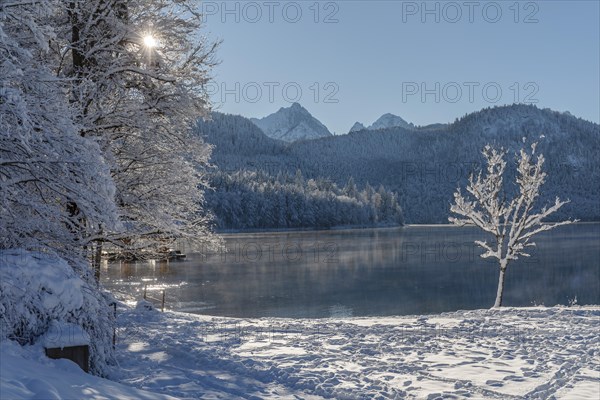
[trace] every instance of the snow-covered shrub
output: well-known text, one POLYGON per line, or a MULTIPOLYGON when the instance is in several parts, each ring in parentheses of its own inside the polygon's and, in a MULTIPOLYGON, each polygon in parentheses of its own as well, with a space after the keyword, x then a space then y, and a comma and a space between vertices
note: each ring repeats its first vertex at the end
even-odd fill
POLYGON ((112 344, 114 322, 113 310, 109 305, 109 299, 98 288, 82 279, 66 261, 51 254, 18 250, 0 250, 0 329, 1 337, 11 339, 23 344, 33 344, 47 332, 53 321, 76 324, 84 329, 90 337, 90 371, 95 374, 104 375, 108 372, 106 366, 115 363, 112 344))

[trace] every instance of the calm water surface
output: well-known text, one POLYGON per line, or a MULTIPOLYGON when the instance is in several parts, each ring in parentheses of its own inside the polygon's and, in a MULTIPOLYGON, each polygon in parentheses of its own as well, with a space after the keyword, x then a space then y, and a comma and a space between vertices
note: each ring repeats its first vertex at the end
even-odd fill
MULTIPOLYGON (((103 271, 104 284, 109 289, 137 299, 141 298, 143 285, 148 285, 149 293, 158 299, 160 290, 166 289, 166 308, 185 312, 236 317, 299 317, 312 318, 338 316, 378 316, 434 313, 463 309, 489 308, 494 302, 499 269, 493 261, 479 258, 481 251, 472 242, 482 238, 477 229, 446 226, 410 226, 401 228, 307 232, 293 232, 225 235, 228 252, 204 256, 187 249, 187 259, 168 263, 150 262, 131 264, 108 264, 103 271)), ((600 304, 600 223, 564 226, 539 235, 531 258, 519 260, 509 265, 505 289, 505 306, 519 306, 568 304, 576 300, 578 304, 600 304)))

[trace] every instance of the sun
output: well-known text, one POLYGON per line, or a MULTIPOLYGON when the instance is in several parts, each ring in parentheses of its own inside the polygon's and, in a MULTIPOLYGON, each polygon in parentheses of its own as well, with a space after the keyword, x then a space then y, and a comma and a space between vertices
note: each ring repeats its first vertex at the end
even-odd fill
POLYGON ((144 40, 144 45, 149 48, 151 48, 156 47, 157 43, 156 39, 151 35, 146 35, 143 40, 144 40))

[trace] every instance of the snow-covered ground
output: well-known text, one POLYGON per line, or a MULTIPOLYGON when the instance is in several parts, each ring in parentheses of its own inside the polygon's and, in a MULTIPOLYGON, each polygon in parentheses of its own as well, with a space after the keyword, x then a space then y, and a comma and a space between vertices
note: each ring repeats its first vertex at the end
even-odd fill
POLYGON ((5 400, 27 399, 46 400, 77 400, 86 399, 103 400, 108 399, 131 400, 137 399, 146 400, 175 400, 171 396, 144 391, 112 381, 96 377, 85 373, 73 362, 66 360, 51 360, 43 355, 43 348, 39 346, 22 347, 14 342, 4 341, 0 343, 0 399, 5 400))
POLYGON ((533 398, 600 399, 600 306, 562 308, 509 308, 498 310, 463 311, 427 316, 307 320, 287 319, 238 319, 122 308, 119 316, 118 347, 120 368, 115 369, 113 379, 119 380, 120 384, 88 376, 70 367, 65 377, 48 369, 49 365, 68 367, 68 361, 23 360, 24 350, 17 351, 14 345, 4 344, 2 350, 2 394, 10 398, 31 398, 36 389, 48 393, 85 394, 87 398, 163 398, 167 395, 179 398, 334 398, 338 399, 397 398, 533 398), (35 378, 22 378, 23 373, 36 370, 35 378))

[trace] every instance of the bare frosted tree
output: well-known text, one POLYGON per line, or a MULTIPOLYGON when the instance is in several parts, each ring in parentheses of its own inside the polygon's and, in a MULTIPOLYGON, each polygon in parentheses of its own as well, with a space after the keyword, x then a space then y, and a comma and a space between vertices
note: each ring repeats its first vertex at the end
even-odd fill
POLYGON ((557 197, 551 207, 544 206, 539 212, 535 212, 535 203, 547 175, 542 169, 545 157, 541 154, 536 156, 536 142, 531 147, 531 154, 522 148, 519 155, 516 181, 519 191, 515 198, 509 201, 505 199, 503 188, 503 176, 506 168, 505 151, 495 149, 488 145, 482 150, 488 167, 484 175, 480 170, 477 175, 471 174, 467 190, 470 196, 464 196, 459 188, 454 195, 455 202, 449 210, 458 217, 450 217, 449 221, 457 226, 474 225, 494 237, 492 244, 485 241, 474 242, 485 250, 481 257, 498 259, 500 270, 496 299, 493 307, 501 307, 502 303, 506 269, 510 261, 517 260, 519 256, 529 257, 528 248, 536 245, 531 239, 537 234, 575 221, 547 223, 542 220, 561 208, 567 201, 562 201, 557 197))

